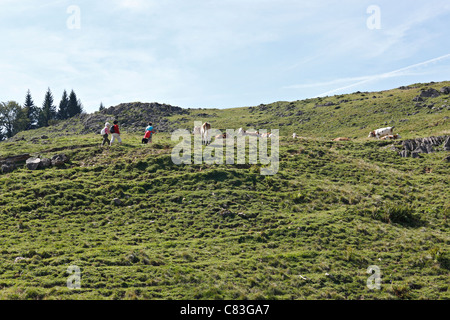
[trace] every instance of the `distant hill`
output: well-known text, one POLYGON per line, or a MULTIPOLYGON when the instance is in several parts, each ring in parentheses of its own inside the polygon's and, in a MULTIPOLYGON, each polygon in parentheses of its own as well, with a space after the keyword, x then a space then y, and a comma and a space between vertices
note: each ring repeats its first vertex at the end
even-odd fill
MULTIPOLYGON (((35 132, 25 133, 26 135, 41 134, 48 132, 57 132, 64 134, 97 133, 106 122, 118 119, 124 132, 141 132, 150 120, 159 132, 170 132, 177 129, 192 129, 194 121, 209 121, 214 128, 223 129, 253 128, 257 130, 264 129, 280 129, 281 134, 290 135, 294 132, 301 136, 331 138, 338 136, 346 136, 354 139, 367 137, 369 131, 384 126, 395 126, 396 132, 407 138, 415 138, 424 136, 448 134, 450 123, 450 81, 410 85, 381 92, 359 92, 328 97, 308 99, 288 102, 282 101, 250 107, 223 109, 186 109, 161 103, 124 103, 90 114, 84 114, 47 128, 42 128, 35 132)), ((16 138, 22 138, 24 133, 20 133, 16 138)))

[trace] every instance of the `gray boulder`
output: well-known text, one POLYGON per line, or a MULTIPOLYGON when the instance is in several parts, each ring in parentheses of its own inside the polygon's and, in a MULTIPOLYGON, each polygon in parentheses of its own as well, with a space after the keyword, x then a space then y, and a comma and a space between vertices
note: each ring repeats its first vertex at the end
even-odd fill
POLYGON ((421 92, 420 97, 423 98, 433 98, 438 97, 440 96, 440 92, 435 89, 430 88, 430 89, 425 90, 421 92))
POLYGON ((15 165, 13 164, 8 163, 1 165, 1 172, 4 173, 10 173, 15 170, 15 165))
POLYGON ((450 87, 446 86, 448 87, 444 87, 440 89, 440 92, 444 94, 450 94, 450 87))
POLYGON ((29 170, 37 170, 40 164, 41 160, 41 159, 33 157, 26 160, 26 165, 29 170))
POLYGON ((42 158, 38 168, 40 169, 44 169, 50 167, 52 165, 52 161, 50 159, 46 158, 42 158))
POLYGON ((60 154, 52 157, 51 162, 53 166, 59 167, 64 165, 69 160, 67 156, 64 154, 60 154))

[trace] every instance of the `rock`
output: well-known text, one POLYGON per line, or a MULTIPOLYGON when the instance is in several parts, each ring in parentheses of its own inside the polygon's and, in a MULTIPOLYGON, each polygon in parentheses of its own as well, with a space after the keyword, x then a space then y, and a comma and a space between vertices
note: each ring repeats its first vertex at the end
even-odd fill
POLYGON ((14 263, 17 263, 23 260, 26 260, 26 258, 22 257, 17 257, 16 259, 15 257, 14 263))
POLYGON ((410 151, 406 150, 404 150, 399 153, 399 154, 401 157, 406 158, 410 156, 410 151))
POLYGON ((53 166, 57 166, 58 167, 63 166, 69 160, 67 156, 64 154, 59 154, 61 155, 56 155, 52 157, 51 162, 53 166))
POLYGON ((448 87, 444 87, 440 89, 440 93, 446 94, 450 94, 450 87, 446 86, 448 87))
POLYGON ((123 203, 121 199, 117 198, 113 199, 113 204, 117 206, 123 205, 121 204, 123 203))
POLYGON ((444 148, 443 146, 444 151, 450 151, 450 136, 448 137, 447 138, 444 143, 444 148))
POLYGON ((48 139, 49 137, 45 135, 41 136, 41 139, 48 139))
POLYGON ((52 161, 50 159, 46 158, 42 158, 38 168, 40 169, 44 169, 50 167, 52 165, 52 161))
POLYGON ((38 169, 39 165, 40 165, 41 159, 32 157, 33 158, 29 158, 26 162, 26 165, 29 170, 34 170, 38 169))
POLYGON ((419 153, 415 152, 412 152, 411 155, 412 158, 420 158, 421 157, 419 153))
POLYGON ((6 163, 8 164, 3 164, 1 167, 1 172, 4 173, 10 173, 14 171, 15 167, 15 165, 14 164, 6 163))
POLYGON ((445 158, 444 157, 444 161, 449 162, 450 162, 450 155, 445 158))
POLYGON ((233 214, 230 210, 221 210, 219 213, 221 216, 225 218, 226 217, 230 217, 234 216, 234 212, 233 214))
POLYGON ((415 96, 417 97, 413 98, 413 101, 416 102, 420 102, 425 101, 419 96, 415 96))
POLYGON ((429 88, 431 89, 424 90, 421 92, 420 97, 423 98, 433 98, 438 97, 440 96, 440 92, 435 89, 429 88))

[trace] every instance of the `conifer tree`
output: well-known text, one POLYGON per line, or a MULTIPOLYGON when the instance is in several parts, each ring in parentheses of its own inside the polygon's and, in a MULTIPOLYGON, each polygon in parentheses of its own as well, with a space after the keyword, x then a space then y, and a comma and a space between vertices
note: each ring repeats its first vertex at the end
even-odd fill
POLYGON ((26 95, 25 102, 23 106, 24 111, 28 120, 25 130, 35 129, 37 126, 38 119, 39 115, 39 110, 37 106, 34 103, 31 96, 30 90, 29 89, 26 95))
POLYGON ((57 119, 62 120, 68 119, 69 117, 69 99, 66 90, 64 90, 62 98, 60 102, 58 111, 57 115, 57 119))
POLYGON ((68 117, 70 118, 82 113, 83 109, 80 101, 78 100, 76 95, 74 91, 72 90, 69 96, 68 113, 68 117))
POLYGON ((51 92, 50 88, 49 88, 45 96, 45 97, 42 108, 40 111, 39 120, 39 127, 45 127, 49 126, 49 121, 57 119, 56 118, 56 107, 52 104, 54 103, 53 96, 51 92))

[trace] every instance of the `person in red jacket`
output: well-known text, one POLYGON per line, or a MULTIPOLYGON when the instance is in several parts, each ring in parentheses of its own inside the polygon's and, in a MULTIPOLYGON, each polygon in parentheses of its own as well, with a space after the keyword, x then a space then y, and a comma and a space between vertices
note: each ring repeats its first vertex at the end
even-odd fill
POLYGON ((118 124, 118 121, 116 120, 110 130, 112 135, 112 139, 111 140, 110 145, 111 147, 113 143, 116 139, 120 145, 121 143, 122 145, 122 141, 120 136, 120 132, 118 124))

